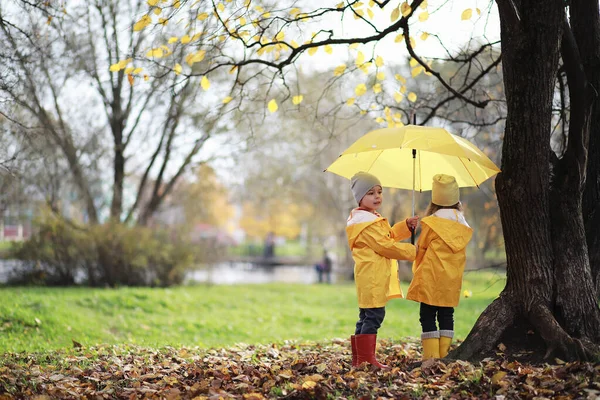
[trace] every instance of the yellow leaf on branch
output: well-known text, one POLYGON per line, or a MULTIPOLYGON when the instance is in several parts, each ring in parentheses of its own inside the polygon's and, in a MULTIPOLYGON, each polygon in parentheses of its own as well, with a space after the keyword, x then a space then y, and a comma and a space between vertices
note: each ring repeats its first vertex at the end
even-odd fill
POLYGON ((356 66, 360 66, 360 65, 364 64, 365 58, 364 54, 360 51, 359 51, 357 55, 356 61, 355 62, 356 66))
POLYGON ((371 9, 367 9, 367 13, 369 17, 369 19, 373 19, 374 18, 374 14, 372 10, 371 9))
POLYGON ((399 74, 395 74, 395 79, 399 81, 404 84, 406 84, 406 79, 402 76, 399 74))
POLYGON ((406 17, 411 14, 412 10, 412 9, 408 3, 407 2, 403 2, 401 6, 401 12, 404 17, 406 17))
POLYGON ((176 75, 179 75, 182 71, 182 66, 178 63, 176 64, 175 65, 173 69, 176 75))
POLYGON ((372 65, 371 61, 363 64, 359 67, 363 73, 367 74, 369 73, 369 69, 372 65))
POLYGON ((292 100, 293 104, 296 105, 300 104, 303 100, 303 95, 296 95, 298 96, 294 96, 292 100))
POLYGON ((461 15, 461 20, 467 20, 471 19, 472 15, 472 10, 473 9, 469 8, 463 11, 461 15))
POLYGON ((328 54, 332 54, 333 52, 333 47, 331 45, 328 45, 324 46, 324 51, 328 54))
POLYGON ((396 103, 400 103, 403 99, 403 95, 401 93, 397 92, 395 92, 394 95, 394 101, 395 99, 396 103))
POLYGON ((413 68, 411 72, 411 74, 413 78, 417 76, 423 72, 424 70, 425 69, 421 66, 416 66, 418 67, 413 68))
POLYGON ((378 72, 376 76, 376 79, 381 81, 385 80, 385 73, 383 72, 378 72))
POLYGON ((410 92, 407 97, 409 101, 414 102, 417 100, 417 96, 414 92, 410 92))
POLYGON ((393 22, 394 22, 399 18, 400 14, 400 9, 396 7, 392 12, 390 16, 390 21, 393 22))
POLYGON ((356 99, 354 98, 350 98, 346 101, 346 105, 351 106, 354 104, 356 99))
POLYGON ((428 38, 429 34, 430 33, 424 32, 423 32, 420 37, 420 39, 424 41, 425 40, 428 38))
POLYGON ((178 42, 179 38, 174 36, 168 39, 168 44, 172 44, 178 42))
POLYGON ((190 36, 188 35, 184 35, 181 39, 181 43, 184 44, 186 44, 190 42, 191 40, 190 36))
POLYGON ((152 7, 157 5, 159 1, 160 0, 148 0, 147 3, 148 5, 152 7))
POLYGON ((375 93, 380 93, 382 91, 382 87, 380 83, 376 83, 373 87, 374 94, 375 93))
POLYGON ((301 13, 301 10, 298 8, 292 8, 289 12, 291 15, 295 17, 297 15, 301 13))
POLYGON ((423 22, 429 19, 429 13, 426 11, 419 14, 419 21, 422 22, 423 22))
POLYGON ((344 73, 346 69, 346 65, 344 64, 339 66, 334 69, 334 76, 339 76, 343 74, 344 73))
POLYGON ((362 84, 357 85, 355 89, 355 93, 357 96, 361 96, 365 94, 367 91, 366 85, 364 83, 360 83, 362 84))
POLYGON ((233 98, 229 96, 228 96, 224 98, 222 102, 224 103, 222 104, 226 104, 230 102, 233 98))
POLYGON ((276 101, 277 100, 273 99, 268 103, 268 110, 272 113, 276 112, 278 110, 278 106, 276 101))
POLYGON ((404 35, 402 34, 400 34, 396 36, 394 41, 397 43, 402 42, 404 39, 404 35))
POLYGON ((163 49, 161 48, 154 48, 156 49, 152 49, 146 53, 146 57, 153 58, 162 58, 164 54, 163 49))
POLYGON ((318 50, 318 47, 312 47, 307 50, 307 51, 310 56, 314 55, 318 50))
POLYGON ((197 19, 201 21, 206 19, 208 18, 208 14, 205 12, 198 14, 197 19))
POLYGON ((210 83, 207 77, 205 76, 203 76, 201 80, 200 84, 203 90, 207 91, 210 87, 210 83))
POLYGON ((144 15, 141 19, 134 24, 133 29, 135 31, 140 31, 142 30, 149 25, 152 21, 150 16, 148 15, 144 15))
POLYGON ((225 8, 224 4, 220 3, 217 5, 217 9, 219 12, 223 12, 225 9, 225 8))
POLYGON ((375 62, 376 66, 378 67, 382 67, 384 64, 384 60, 381 56, 377 56, 375 62))
POLYGON ((206 51, 204 50, 200 50, 197 52, 188 54, 185 59, 186 59, 186 63, 191 67, 194 63, 199 62, 201 62, 205 57, 206 51))

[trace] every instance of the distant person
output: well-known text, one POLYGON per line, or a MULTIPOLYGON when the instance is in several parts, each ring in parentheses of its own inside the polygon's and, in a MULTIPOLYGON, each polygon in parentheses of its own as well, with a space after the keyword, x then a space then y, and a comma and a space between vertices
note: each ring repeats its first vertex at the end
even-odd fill
POLYGON ((315 270, 317 273, 318 283, 322 283, 324 282, 331 283, 331 279, 332 261, 328 254, 326 250, 324 250, 323 260, 315 265, 315 270))
POLYGON ((453 312, 459 302, 463 273, 466 261, 466 248, 472 236, 472 230, 465 219, 459 197, 459 189, 454 176, 440 174, 433 176, 432 200, 421 223, 422 229, 417 245, 417 256, 412 268, 414 276, 408 290, 407 298, 420 303, 420 321, 422 328, 423 359, 445 357, 448 353, 454 333, 453 312), (436 326, 436 315, 439 326, 439 331, 436 326))
POLYGON ((274 234, 273 232, 269 232, 266 237, 265 239, 264 250, 264 254, 263 254, 265 259, 269 259, 274 257, 275 245, 275 239, 274 234))
POLYGON ((378 362, 375 356, 377 332, 385 318, 385 305, 389 299, 403 297, 397 276, 397 262, 392 260, 415 260, 416 248, 411 244, 397 242, 409 237, 419 221, 417 216, 409 218, 390 227, 388 221, 377 212, 383 201, 381 183, 375 176, 364 172, 359 172, 351 178, 351 188, 355 199, 359 207, 352 210, 348 219, 346 230, 349 245, 355 263, 354 272, 359 308, 359 319, 356 325, 355 334, 351 336, 351 341, 353 358, 352 365, 357 366, 365 361, 379 368, 387 368, 387 366, 378 362))
POLYGON ((322 267, 324 278, 324 282, 328 283, 332 283, 331 282, 332 260, 331 259, 327 251, 328 250, 324 250, 322 265, 322 267))

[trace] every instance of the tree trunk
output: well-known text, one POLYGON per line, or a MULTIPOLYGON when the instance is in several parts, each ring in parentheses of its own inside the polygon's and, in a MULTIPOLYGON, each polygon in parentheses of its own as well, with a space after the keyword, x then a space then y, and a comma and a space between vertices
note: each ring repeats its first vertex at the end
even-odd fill
POLYGON ((558 63, 565 4, 559 0, 539 2, 511 1, 497 1, 500 13, 504 80, 508 110, 502 156, 502 171, 495 180, 507 255, 507 285, 501 294, 480 317, 463 344, 449 356, 453 358, 477 359, 487 356, 500 341, 514 340, 513 346, 528 346, 524 339, 533 334, 542 338, 547 349, 546 358, 552 355, 570 359, 587 358, 592 354, 584 344, 588 340, 597 341, 598 308, 593 299, 581 210, 581 197, 572 193, 574 187, 582 188, 578 173, 581 152, 573 151, 569 160, 562 160, 551 187, 550 153, 551 109, 558 63))
POLYGON ((113 195, 111 204, 110 215, 111 219, 115 222, 121 222, 121 216, 123 209, 123 188, 125 173, 125 159, 124 155, 125 147, 123 141, 123 134, 126 123, 124 119, 121 100, 121 89, 119 84, 113 91, 112 115, 110 119, 110 123, 114 146, 113 173, 113 195))
POLYGON ((592 89, 589 94, 593 103, 590 126, 588 152, 588 161, 586 173, 586 185, 583 197, 583 212, 590 265, 596 290, 596 297, 600 297, 600 107, 596 102, 600 99, 600 11, 598 2, 586 0, 572 0, 570 4, 570 12, 572 31, 578 46, 586 77, 592 89))

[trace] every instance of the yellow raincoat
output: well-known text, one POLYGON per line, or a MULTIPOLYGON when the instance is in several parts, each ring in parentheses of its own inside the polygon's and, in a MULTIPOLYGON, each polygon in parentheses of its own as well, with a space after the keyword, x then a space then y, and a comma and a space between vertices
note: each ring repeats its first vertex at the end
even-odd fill
POLYGON ((422 230, 418 242, 418 253, 412 269, 414 275, 407 294, 407 299, 412 300, 434 306, 445 307, 456 307, 459 302, 462 280, 466 259, 466 247, 472 236, 472 229, 460 222, 432 215, 421 220, 422 230))
POLYGON ((384 307, 389 299, 404 297, 398 281, 397 264, 394 260, 415 260, 416 248, 409 243, 398 243, 398 241, 410 237, 410 232, 404 220, 391 227, 386 219, 365 210, 354 209, 349 216, 346 231, 349 245, 355 263, 354 274, 357 291, 359 308, 375 308, 384 307))

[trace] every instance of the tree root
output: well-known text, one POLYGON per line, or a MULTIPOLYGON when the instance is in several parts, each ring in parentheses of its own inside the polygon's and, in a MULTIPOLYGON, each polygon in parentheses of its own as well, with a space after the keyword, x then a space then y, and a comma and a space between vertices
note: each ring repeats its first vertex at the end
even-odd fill
MULTIPOLYGON (((551 362, 557 357, 565 361, 600 361, 600 346, 585 338, 574 338, 565 331, 556 319, 549 307, 541 301, 535 301, 530 304, 527 315, 520 315, 517 311, 516 302, 512 295, 507 295, 503 293, 500 298, 496 299, 481 315, 465 340, 460 346, 448 354, 447 359, 459 359, 471 361, 479 361, 495 350, 505 332, 511 337, 510 328, 514 327, 515 322, 519 323, 517 329, 523 329, 523 336, 528 335, 525 326, 532 327, 539 336, 545 345, 546 351, 544 355, 544 359, 551 362)), ((540 348, 538 348, 536 353, 540 355, 540 348)))
POLYGON ((544 357, 547 360, 557 357, 561 358, 566 361, 592 361, 597 360, 600 356, 600 347, 589 341, 571 337, 559 324, 549 308, 545 305, 540 303, 535 303, 531 308, 527 317, 529 321, 540 335, 546 344, 547 350, 544 357))
POLYGON ((449 353, 447 357, 453 359, 460 359, 472 361, 478 361, 485 357, 485 355, 493 350, 497 344, 504 330, 511 325, 515 317, 515 313, 511 303, 506 296, 501 295, 501 297, 493 301, 480 316, 469 334, 463 343, 457 348, 449 353))

